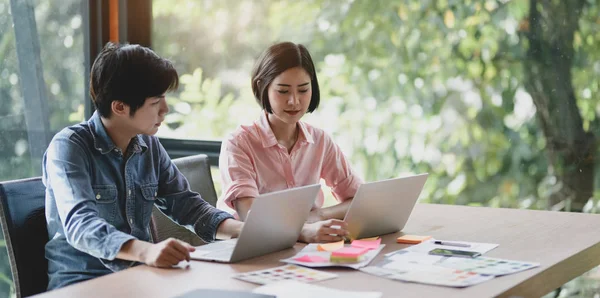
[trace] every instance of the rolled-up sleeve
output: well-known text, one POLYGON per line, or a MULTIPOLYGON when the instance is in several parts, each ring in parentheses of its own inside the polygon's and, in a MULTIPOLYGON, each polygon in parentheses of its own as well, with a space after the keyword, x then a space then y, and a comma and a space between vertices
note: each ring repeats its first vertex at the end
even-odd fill
POLYGON ((44 158, 46 186, 50 185, 53 192, 59 215, 67 241, 70 245, 79 250, 101 259, 114 260, 124 243, 136 237, 119 231, 115 227, 99 216, 96 199, 92 187, 90 176, 89 162, 83 148, 75 141, 70 139, 69 134, 59 134, 51 142, 44 158))
POLYGON ((197 193, 190 190, 189 183, 185 177, 172 162, 163 146, 157 141, 159 148, 160 178, 158 196, 164 198, 166 202, 166 213, 171 215, 175 221, 182 225, 192 225, 197 235, 206 242, 211 242, 215 240, 218 227, 225 220, 234 216, 212 206, 207 202, 197 193))
POLYGON ((258 197, 259 195, 256 179, 257 179, 256 172, 252 160, 248 151, 248 146, 243 146, 241 142, 238 142, 234 136, 232 136, 222 143, 219 161, 219 166, 223 187, 223 194, 221 199, 231 208, 235 209, 233 203, 237 198, 250 197, 258 197))
POLYGON ((326 134, 323 135, 323 140, 325 148, 324 153, 325 154, 324 158, 321 178, 325 180, 327 186, 331 188, 332 192, 337 200, 341 202, 353 198, 363 181, 352 169, 349 162, 337 144, 326 134))

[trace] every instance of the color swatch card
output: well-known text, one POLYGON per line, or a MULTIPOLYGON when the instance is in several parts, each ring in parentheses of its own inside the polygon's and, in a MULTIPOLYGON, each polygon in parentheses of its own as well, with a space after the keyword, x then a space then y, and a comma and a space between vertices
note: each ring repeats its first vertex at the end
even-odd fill
POLYGON ((254 271, 233 275, 234 278, 257 284, 268 284, 276 282, 289 280, 308 283, 321 281, 329 279, 336 278, 337 274, 319 271, 294 265, 286 265, 279 267, 271 268, 263 270, 254 271))
POLYGON ((541 264, 538 263, 526 262, 503 259, 485 257, 471 258, 459 258, 454 257, 450 258, 446 258, 435 264, 438 266, 455 269, 470 271, 481 274, 485 274, 497 276, 511 274, 537 267, 541 264))
MULTIPOLYGON (((332 252, 326 251, 320 251, 317 244, 309 244, 294 256, 290 258, 279 260, 285 263, 300 265, 308 267, 331 267, 335 266, 342 267, 347 267, 355 269, 358 269, 368 265, 386 245, 383 244, 376 249, 371 249, 366 252, 360 260, 359 262, 347 263, 339 263, 331 262, 330 260, 332 252)), ((352 246, 346 246, 343 248, 349 248, 352 246)))

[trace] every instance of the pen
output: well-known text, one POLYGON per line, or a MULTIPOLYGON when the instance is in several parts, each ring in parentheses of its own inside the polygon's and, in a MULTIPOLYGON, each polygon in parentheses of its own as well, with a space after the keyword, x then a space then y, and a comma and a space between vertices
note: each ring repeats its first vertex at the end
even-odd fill
POLYGON ((441 241, 437 240, 433 243, 440 245, 454 246, 461 247, 470 247, 470 245, 469 244, 453 242, 445 241, 441 241))

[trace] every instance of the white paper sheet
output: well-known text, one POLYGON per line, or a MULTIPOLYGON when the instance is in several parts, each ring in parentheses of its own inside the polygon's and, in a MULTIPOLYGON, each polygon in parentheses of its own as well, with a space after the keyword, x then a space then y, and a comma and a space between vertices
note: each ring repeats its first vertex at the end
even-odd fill
POLYGON ((407 251, 398 251, 393 254, 386 258, 388 259, 397 262, 411 263, 415 263, 431 265, 435 264, 448 257, 432 255, 407 251))
MULTIPOLYGON (((443 249, 458 250, 474 252, 478 252, 482 254, 486 253, 498 246, 498 244, 488 243, 483 243, 460 241, 456 241, 452 240, 452 242, 456 242, 460 243, 469 244, 471 247, 463 247, 444 245, 438 245, 433 242, 437 239, 430 239, 430 240, 408 247, 403 250, 411 252, 422 253, 426 254, 430 251, 437 248, 443 249)), ((387 257, 391 256, 397 252, 402 250, 398 250, 384 255, 387 257)))
POLYGON ((284 281, 270 284, 256 288, 251 292, 262 294, 274 295, 279 298, 297 298, 312 297, 335 298, 378 298, 382 297, 382 292, 370 292, 354 291, 340 290, 293 281, 284 281))

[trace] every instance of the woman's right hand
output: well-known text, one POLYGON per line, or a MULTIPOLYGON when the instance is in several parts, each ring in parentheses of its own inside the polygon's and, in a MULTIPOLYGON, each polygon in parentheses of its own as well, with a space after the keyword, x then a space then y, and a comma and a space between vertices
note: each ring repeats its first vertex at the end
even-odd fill
POLYGON ((347 225, 344 221, 336 219, 329 219, 331 220, 320 221, 312 223, 306 223, 303 227, 300 236, 299 240, 303 242, 310 243, 314 243, 333 242, 343 240, 344 236, 348 236, 347 225))

